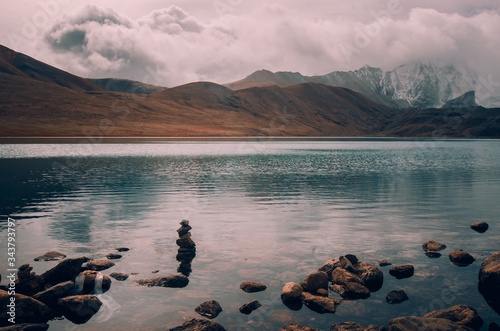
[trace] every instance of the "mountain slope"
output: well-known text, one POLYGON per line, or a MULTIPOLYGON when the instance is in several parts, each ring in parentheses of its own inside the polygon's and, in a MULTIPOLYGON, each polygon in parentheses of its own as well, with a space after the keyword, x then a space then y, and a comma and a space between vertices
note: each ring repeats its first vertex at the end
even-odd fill
POLYGON ((125 93, 138 94, 151 94, 163 91, 167 88, 159 86, 126 79, 107 78, 103 79, 93 79, 89 78, 88 80, 98 86, 107 91, 121 92, 125 93))

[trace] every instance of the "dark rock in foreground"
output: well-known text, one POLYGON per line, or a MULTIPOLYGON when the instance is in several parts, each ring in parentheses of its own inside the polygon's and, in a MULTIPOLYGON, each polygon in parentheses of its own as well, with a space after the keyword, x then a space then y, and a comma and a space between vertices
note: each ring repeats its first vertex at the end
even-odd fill
POLYGON ((15 307, 12 308, 10 296, 7 291, 0 290, 0 326, 12 325, 8 320, 11 316, 8 314, 11 310, 15 312, 15 319, 16 323, 45 323, 53 317, 53 311, 43 303, 30 297, 17 293, 13 296, 15 299, 15 307))
POLYGON ((396 304, 401 303, 410 299, 408 297, 404 290, 400 289, 401 290, 393 290, 387 293, 386 300, 389 304, 396 304))
POLYGON ((408 264, 403 264, 405 265, 399 265, 392 267, 389 271, 390 274, 398 279, 408 278, 414 275, 414 268, 412 265, 408 264))
POLYGON ((446 245, 433 240, 429 240, 423 244, 422 247, 424 251, 433 251, 437 252, 446 248, 447 247, 446 245))
POLYGON ((456 250, 451 252, 450 251, 449 257, 450 261, 454 264, 458 266, 467 266, 471 264, 475 261, 475 258, 473 257, 468 253, 462 250, 456 250))
POLYGON ((304 291, 312 293, 315 292, 320 289, 327 289, 328 287, 328 276, 326 272, 322 271, 318 271, 307 276, 304 281, 303 281, 299 284, 303 289, 304 291))
POLYGON ((500 251, 496 252, 489 257, 482 263, 479 273, 479 283, 478 285, 479 291, 493 310, 500 314, 500 251))
POLYGON ((210 319, 216 318, 223 310, 219 303, 218 302, 214 300, 210 300, 202 303, 196 308, 195 309, 196 312, 201 315, 210 319))
POLYGON ((245 292, 250 293, 259 292, 263 291, 267 289, 267 286, 261 283, 259 283, 251 281, 247 281, 240 284, 240 289, 241 289, 245 292))
POLYGON ((493 322, 491 322, 488 327, 488 331, 500 331, 500 327, 497 323, 493 322))
POLYGON ((379 326, 371 324, 367 326, 362 325, 352 322, 342 322, 344 323, 333 324, 330 329, 330 331, 387 331, 386 327, 382 326, 379 326))
POLYGON ((422 317, 429 318, 442 318, 447 319, 460 325, 469 327, 475 330, 479 330, 484 322, 478 314, 475 309, 470 306, 466 305, 457 305, 452 307, 445 309, 434 311, 426 314, 422 317))
POLYGON ((59 298, 61 298, 69 292, 74 289, 75 285, 74 281, 65 281, 67 282, 60 283, 34 295, 33 298, 44 303, 49 306, 54 306, 59 298))
POLYGON ((190 320, 185 322, 181 325, 177 327, 171 329, 168 331, 226 331, 224 327, 217 323, 213 321, 206 320, 204 319, 194 318, 190 320))
POLYGON ((489 227, 488 223, 482 221, 473 223, 470 225, 471 229, 472 229, 480 233, 483 233, 487 231, 489 227))
POLYGON ((440 318, 428 318, 412 316, 407 316, 405 317, 399 317, 391 320, 388 326, 388 331, 413 331, 417 330, 434 331, 473 331, 473 329, 455 323, 449 320, 440 318))
POLYGON ((294 324, 293 323, 286 325, 279 329, 278 331, 317 331, 317 329, 309 327, 305 327, 298 324, 294 324))
POLYGON ((109 275, 109 276, 119 281, 126 281, 124 280, 128 279, 129 275, 124 273, 116 272, 114 272, 109 275))
POLYGON ((81 324, 85 323, 93 317, 98 311, 103 303, 94 295, 77 295, 63 298, 58 300, 58 307, 65 317, 69 320, 76 324, 81 324))
POLYGON ((50 261, 61 260, 65 258, 67 256, 64 254, 60 253, 56 251, 52 251, 45 253, 45 254, 35 258, 34 261, 50 261))
POLYGON ((73 281, 80 272, 82 264, 90 260, 86 257, 80 257, 76 258, 66 259, 60 262, 53 268, 43 273, 41 276, 45 283, 53 285, 69 280, 73 281))
POLYGON ((257 309, 262 306, 257 300, 253 300, 253 301, 246 303, 239 308, 239 311, 244 314, 248 315, 253 311, 257 309))
POLYGON ((0 331, 44 331, 48 329, 50 325, 42 323, 36 324, 23 323, 21 324, 16 324, 0 328, 0 331))
POLYGON ((106 260, 92 260, 87 263, 87 267, 89 270, 100 271, 113 267, 115 264, 116 263, 106 260))
POLYGON ((336 310, 336 306, 341 303, 339 302, 341 301, 325 297, 313 295, 307 292, 303 292, 301 298, 303 303, 310 309, 321 314, 326 313, 330 313, 334 314, 336 310))
POLYGON ((160 277, 156 278, 136 281, 139 285, 151 287, 156 286, 161 287, 182 288, 187 286, 189 282, 189 278, 183 275, 169 275, 171 276, 160 277))

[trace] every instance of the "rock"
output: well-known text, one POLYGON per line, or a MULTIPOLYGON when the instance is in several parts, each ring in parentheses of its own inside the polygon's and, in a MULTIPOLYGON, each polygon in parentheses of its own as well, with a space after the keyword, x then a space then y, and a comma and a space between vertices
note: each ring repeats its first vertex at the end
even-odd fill
POLYGON ((354 265, 359 262, 358 258, 355 255, 351 254, 347 254, 346 253, 345 258, 350 261, 352 265, 354 265))
POLYGON ((500 314, 500 251, 494 253, 483 262, 480 268, 479 275, 479 283, 478 285, 479 291, 493 310, 500 314))
POLYGON ((87 267, 89 270, 100 271, 105 270, 114 266, 115 264, 116 263, 106 260, 92 260, 87 263, 87 267))
POLYGON ((188 225, 189 226, 182 226, 177 230, 179 237, 181 237, 187 234, 192 228, 192 227, 188 225))
POLYGON ((111 253, 109 254, 108 254, 105 256, 109 259, 118 259, 122 258, 122 255, 118 254, 111 253))
POLYGON ((319 296, 328 297, 329 293, 328 290, 321 288, 322 289, 318 289, 315 293, 314 291, 314 294, 319 296))
POLYGON ((74 289, 75 285, 74 281, 65 281, 67 282, 60 283, 34 295, 33 298, 49 306, 54 306, 57 302, 58 299, 66 295, 70 291, 74 289))
POLYGON ((180 223, 181 226, 189 226, 189 220, 182 220, 180 223))
POLYGON ((253 311, 261 307, 261 305, 257 300, 253 300, 253 301, 246 303, 239 308, 239 311, 244 314, 248 315, 253 311))
POLYGON ((358 263, 354 265, 354 271, 357 276, 361 279, 361 283, 364 285, 372 292, 378 291, 382 287, 383 283, 383 272, 379 268, 374 265, 367 263, 362 262, 358 262, 358 263))
POLYGON ((387 260, 383 260, 379 262, 379 266, 383 267, 386 266, 393 264, 391 263, 387 260))
POLYGON ((326 313, 330 313, 334 314, 336 310, 336 306, 341 303, 339 302, 341 301, 325 297, 313 295, 307 292, 303 292, 301 296, 302 302, 310 309, 321 314, 326 313))
POLYGON ((488 331, 500 331, 500 327, 497 323, 493 322, 491 322, 488 327, 488 331))
POLYGON ((45 272, 41 276, 45 283, 53 285, 70 280, 73 281, 80 272, 81 267, 83 263, 84 263, 90 260, 86 257, 78 257, 80 258, 66 259, 60 262, 53 268, 45 272))
POLYGON ((27 323, 24 323, 20 324, 16 324, 0 328, 0 331, 44 331, 48 329, 49 325, 44 323, 32 324, 27 323))
POLYGON ((196 312, 201 315, 210 319, 216 318, 219 314, 223 311, 222 308, 218 302, 214 300, 210 300, 202 303, 196 308, 195 309, 196 312))
POLYGON ((425 252, 425 255, 430 258, 437 258, 441 257, 441 253, 434 251, 429 251, 425 252))
POLYGON ((482 221, 473 223, 470 225, 471 229, 472 229, 480 233, 483 233, 487 231, 489 227, 488 223, 482 221))
POLYGON ((349 282, 355 282, 362 283, 362 282, 361 278, 357 276, 357 275, 342 268, 337 268, 332 272, 332 276, 331 276, 333 284, 345 285, 349 282))
POLYGON ((436 252, 445 249, 447 246, 436 241, 432 240, 429 240, 423 244, 422 247, 424 251, 434 251, 436 252))
POLYGON ((244 292, 251 293, 264 291, 267 287, 266 285, 260 283, 249 281, 247 281, 240 284, 240 290, 241 288, 244 292))
POLYGON ((287 325, 286 325, 279 329, 278 331, 316 331, 318 330, 310 327, 305 327, 298 324, 294 324, 292 323, 287 325))
POLYGON ((315 292, 319 289, 324 288, 322 289, 327 289, 328 287, 328 276, 326 272, 322 271, 319 271, 308 275, 303 282, 299 283, 303 290, 310 293, 315 292))
POLYGON ((352 265, 351 261, 344 256, 340 256, 339 259, 340 267, 350 272, 354 272, 353 263, 352 265))
POLYGON ((325 264, 317 270, 326 272, 330 281, 332 280, 331 276, 333 271, 338 267, 340 267, 340 262, 338 258, 336 258, 336 259, 325 262, 325 264))
POLYGON ((124 273, 116 272, 114 272, 109 275, 109 276, 119 281, 126 281, 124 280, 128 279, 129 275, 124 273))
POLYGON ((165 287, 178 288, 182 288, 187 286, 189 282, 189 278, 183 275, 171 275, 164 277, 160 277, 153 279, 140 280, 136 282, 143 286, 154 287, 152 286, 165 287))
POLYGON ((98 312, 102 304, 102 303, 96 296, 92 295, 76 295, 59 299, 57 303, 59 309, 66 318, 72 322, 76 324, 81 324, 85 323, 92 318, 93 315, 98 312))
POLYGON ((382 326, 379 326, 371 324, 367 326, 365 326, 352 322, 342 322, 344 323, 334 324, 331 326, 330 331, 387 331, 386 327, 382 326))
POLYGON ((65 258, 67 256, 64 254, 60 253, 56 251, 52 251, 45 253, 45 254, 35 258, 34 261, 50 261, 61 260, 65 258))
POLYGON ((349 282, 344 285, 334 285, 330 286, 331 290, 341 295, 345 299, 349 299, 353 300, 358 299, 365 299, 370 297, 370 290, 362 284, 354 282, 349 282))
POLYGON ((454 264, 458 266, 467 266, 474 262, 476 260, 470 254, 462 250, 455 250, 451 252, 450 251, 449 257, 450 261, 454 264))
POLYGON ((17 272, 18 278, 18 279, 22 280, 27 279, 34 275, 35 274, 30 272, 34 269, 28 264, 24 264, 19 267, 17 272))
POLYGON ((0 290, 0 327, 13 324, 7 320, 13 316, 8 315, 12 311, 15 316, 16 323, 45 323, 53 317, 53 311, 45 304, 39 301, 19 293, 14 294, 13 296, 9 295, 7 291, 0 290), (14 298, 14 304, 10 303, 12 302, 11 298, 14 298))
POLYGON ((390 274, 398 279, 408 278, 414 275, 414 268, 412 265, 408 264, 403 264, 405 265, 399 265, 392 267, 389 271, 390 274))
POLYGON ((224 327, 217 323, 213 321, 202 319, 196 318, 194 318, 190 320, 185 322, 181 325, 177 327, 171 329, 168 331, 226 331, 224 327))
POLYGON ((390 304, 394 304, 401 303, 410 299, 408 297, 404 290, 400 289, 401 290, 393 290, 389 292, 388 293, 386 297, 386 302, 388 302, 390 304))
POLYGON ((473 329, 463 326, 457 324, 451 321, 446 319, 436 318, 428 318, 412 316, 401 317, 395 318, 391 320, 388 326, 388 331, 413 331, 417 330, 434 331, 472 331, 473 329))
POLYGON ((281 300, 285 302, 288 301, 295 301, 300 300, 301 294, 303 293, 303 289, 299 284, 292 282, 290 282, 285 284, 282 290, 281 295, 281 300))
POLYGON ((184 248, 194 248, 196 245, 192 239, 189 237, 191 236, 190 233, 187 233, 175 241, 177 242, 176 243, 179 247, 184 248))
POLYGON ((470 306, 466 305, 457 305, 452 307, 427 313, 422 317, 429 318, 442 318, 447 319, 460 325, 466 326, 471 328, 475 330, 479 330, 484 322, 478 314, 475 309, 470 306))
POLYGON ((156 274, 159 273, 159 270, 155 270, 151 271, 152 274, 156 274))
POLYGON ((95 286, 95 282, 96 278, 98 275, 102 276, 102 282, 101 289, 97 289, 98 290, 102 291, 102 294, 103 293, 109 290, 111 286, 111 280, 108 276, 100 274, 100 272, 91 270, 85 270, 84 272, 83 270, 84 280, 83 293, 86 294, 92 294, 90 293, 98 294, 100 293, 94 293, 95 291, 96 290, 95 286))
POLYGON ((18 273, 17 271, 18 278, 15 282, 16 293, 18 293, 26 295, 31 296, 41 291, 45 290, 46 286, 45 281, 41 276, 37 275, 33 272, 31 272, 32 268, 29 264, 25 264, 18 268, 18 273))
POLYGON ((123 252, 131 250, 129 249, 131 248, 123 247, 117 247, 119 248, 114 248, 119 252, 123 252))

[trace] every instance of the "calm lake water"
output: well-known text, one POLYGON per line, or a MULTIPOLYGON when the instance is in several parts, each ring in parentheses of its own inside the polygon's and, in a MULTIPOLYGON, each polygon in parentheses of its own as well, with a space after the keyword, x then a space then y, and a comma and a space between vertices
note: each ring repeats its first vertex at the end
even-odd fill
MULTIPOLYGON (((396 316, 417 315, 458 304, 468 304, 474 307, 487 324, 500 318, 486 303, 477 290, 477 278, 480 265, 485 258, 500 249, 500 141, 470 140, 428 140, 420 141, 216 142, 174 142, 127 144, 0 144, 0 214, 12 217, 18 221, 17 246, 17 264, 30 263, 39 274, 58 262, 34 262, 33 258, 53 249, 72 257, 85 256, 101 259, 121 245, 131 248, 114 267, 102 272, 108 275, 112 272, 140 273, 123 282, 113 280, 111 289, 102 296, 103 307, 87 324, 76 326, 66 320, 52 321, 50 330, 163 330, 179 325, 186 319, 199 316, 193 309, 203 302, 215 298, 224 310, 216 320, 229 330, 275 330, 292 322, 328 331, 332 323, 348 321, 385 325, 396 316), (328 260, 348 253, 355 254, 362 261, 376 264, 384 258, 395 264, 409 263, 415 265, 415 276, 400 281, 388 274, 388 267, 384 267, 384 287, 366 300, 344 301, 334 314, 319 314, 304 307, 298 311, 289 310, 278 297, 282 287, 288 281, 299 282, 328 260), (140 287, 133 281, 177 273, 177 229, 182 219, 190 219, 192 238, 197 243, 197 254, 193 261, 189 285, 182 289, 140 287), (448 252, 460 248, 472 254, 477 260, 469 267, 457 267, 448 260, 448 252), (440 259, 429 259, 420 246, 430 238, 449 245, 440 259), (410 300, 398 305, 385 303, 386 292, 400 288, 406 291, 410 300), (249 280, 261 282, 269 286, 265 292, 249 294, 239 290, 239 283, 249 280), (264 305, 249 316, 239 314, 238 307, 256 298, 264 305), (491 228, 483 235, 472 231, 468 226, 479 219, 488 222, 491 228)), ((0 216, 0 250, 7 261, 5 216, 0 216)))

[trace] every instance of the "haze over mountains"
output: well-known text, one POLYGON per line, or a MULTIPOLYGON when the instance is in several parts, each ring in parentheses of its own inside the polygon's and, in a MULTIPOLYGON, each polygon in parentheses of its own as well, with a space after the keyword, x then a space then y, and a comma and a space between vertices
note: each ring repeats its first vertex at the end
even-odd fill
MULTIPOLYGON (((83 136, 95 139, 106 136, 347 136, 398 136, 431 137, 439 136, 500 137, 500 110, 471 106, 474 96, 470 93, 453 101, 447 109, 396 109, 397 99, 393 101, 385 94, 388 103, 381 102, 382 93, 378 99, 366 91, 360 93, 352 89, 313 82, 303 82, 291 85, 291 80, 271 83, 247 80, 232 86, 233 90, 221 85, 208 82, 197 82, 167 89, 138 82, 111 79, 98 81, 81 78, 48 65, 4 47, 0 47, 0 136, 83 136), (243 88, 241 84, 266 85, 243 88), (125 90, 129 93, 108 90, 125 90), (140 90, 142 94, 132 93, 140 90)), ((359 71, 369 77, 386 77, 377 70, 367 67, 359 71)), ((453 95, 458 89, 450 82, 449 95, 453 95)), ((416 91, 418 86, 407 80, 405 86, 411 86, 416 91)), ((398 77, 397 84, 391 86, 403 86, 404 80, 398 77)), ((415 91, 415 100, 424 100, 415 91)), ((292 73, 292 78, 301 76, 292 73)), ((284 79, 287 75, 277 74, 284 79)), ((268 71, 261 74, 269 76, 268 71)))

